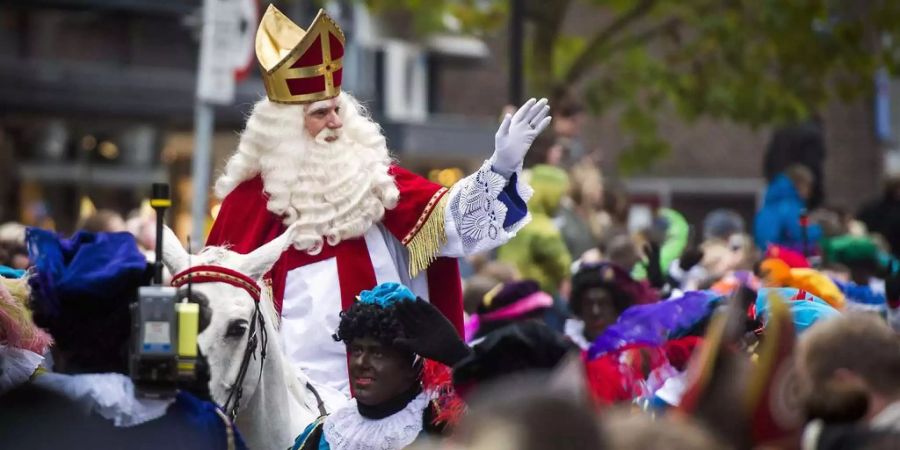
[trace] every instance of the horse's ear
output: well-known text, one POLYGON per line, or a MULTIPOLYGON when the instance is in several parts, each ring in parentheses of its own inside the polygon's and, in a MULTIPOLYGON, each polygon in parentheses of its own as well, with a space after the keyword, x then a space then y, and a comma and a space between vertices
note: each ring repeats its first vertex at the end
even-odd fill
POLYGON ((271 241, 250 253, 243 256, 241 264, 241 272, 254 279, 258 279, 268 272, 291 242, 291 236, 293 227, 289 227, 285 232, 271 241))
POLYGON ((189 255, 182 245, 180 241, 173 231, 167 226, 163 226, 163 236, 159 237, 163 239, 162 244, 163 254, 162 256, 163 262, 172 274, 180 272, 188 267, 189 259, 189 255))

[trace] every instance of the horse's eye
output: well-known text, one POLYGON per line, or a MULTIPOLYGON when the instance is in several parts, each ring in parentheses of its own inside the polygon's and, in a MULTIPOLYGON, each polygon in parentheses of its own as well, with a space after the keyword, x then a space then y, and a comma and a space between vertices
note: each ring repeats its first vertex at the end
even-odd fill
POLYGON ((249 326, 247 321, 242 319, 231 321, 226 332, 226 337, 236 338, 244 335, 247 330, 249 326))

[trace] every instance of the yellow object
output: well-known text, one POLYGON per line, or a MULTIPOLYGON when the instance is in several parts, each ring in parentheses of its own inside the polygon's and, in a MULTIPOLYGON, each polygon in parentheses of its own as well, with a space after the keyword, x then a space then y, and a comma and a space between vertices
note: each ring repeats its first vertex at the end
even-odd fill
POLYGON ((93 216, 96 212, 96 207, 88 196, 83 196, 80 201, 79 223, 82 223, 89 218, 93 216))
POLYGON ((195 303, 177 303, 175 306, 178 319, 178 339, 177 352, 179 357, 192 358, 196 358, 197 354, 197 339, 199 328, 199 305, 195 303))
POLYGON ((307 31, 298 26, 276 8, 270 4, 259 24, 255 44, 257 58, 262 69, 262 76, 268 97, 271 101, 279 103, 310 103, 335 97, 339 94, 342 77, 342 61, 344 52, 345 38, 337 24, 321 9, 307 31))
POLYGON ((410 255, 409 270, 410 277, 414 278, 420 272, 426 269, 437 257, 438 252, 447 241, 444 218, 449 197, 447 188, 441 188, 432 197, 414 227, 401 242, 407 249, 410 255))
POLYGON ((505 284, 500 283, 486 293, 483 298, 482 302, 484 306, 489 308, 497 294, 501 291, 505 284))
POLYGON ((785 262, 778 259, 766 259, 760 264, 766 286, 771 287, 790 287, 804 290, 822 299, 836 309, 840 310, 844 308, 846 298, 834 282, 825 275, 813 269, 807 268, 791 268, 785 262))
POLYGON ((163 207, 167 208, 171 206, 172 203, 170 199, 151 199, 150 202, 150 206, 153 207, 163 207))

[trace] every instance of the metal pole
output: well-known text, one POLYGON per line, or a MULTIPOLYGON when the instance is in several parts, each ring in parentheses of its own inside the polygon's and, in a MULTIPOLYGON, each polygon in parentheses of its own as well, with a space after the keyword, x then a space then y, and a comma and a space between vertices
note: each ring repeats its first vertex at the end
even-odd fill
POLYGON ((171 205, 171 201, 168 183, 153 183, 150 204, 156 212, 156 237, 154 271, 154 278, 153 283, 158 286, 162 286, 163 261, 162 263, 163 243, 164 234, 163 227, 165 220, 165 212, 171 205))
MULTIPOLYGON (((205 234, 208 206, 208 191, 210 183, 212 137, 214 126, 214 107, 209 103, 197 98, 195 106, 195 116, 194 125, 195 131, 194 152, 192 164, 192 181, 193 185, 192 206, 192 224, 191 241, 192 245, 202 247, 205 242, 205 234)), ((192 252, 200 249, 192 248, 192 252)))
POLYGON ((523 92, 523 44, 524 0, 511 0, 511 6, 509 40, 509 104, 518 106, 522 102, 523 92))

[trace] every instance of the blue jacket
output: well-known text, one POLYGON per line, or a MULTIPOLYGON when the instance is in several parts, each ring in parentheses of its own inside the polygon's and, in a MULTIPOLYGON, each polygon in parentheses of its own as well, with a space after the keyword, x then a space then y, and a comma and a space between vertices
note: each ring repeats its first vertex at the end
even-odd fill
MULTIPOLYGON (((803 232, 800 223, 800 215, 805 206, 805 202, 799 195, 790 179, 782 174, 773 179, 766 192, 762 209, 756 215, 754 225, 754 237, 756 245, 762 249, 766 249, 769 244, 777 244, 797 250, 802 250, 803 244, 803 232)), ((809 225, 806 230, 809 248, 814 248, 822 236, 822 229, 817 225, 809 225)))

